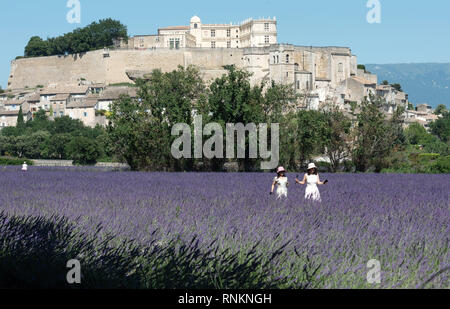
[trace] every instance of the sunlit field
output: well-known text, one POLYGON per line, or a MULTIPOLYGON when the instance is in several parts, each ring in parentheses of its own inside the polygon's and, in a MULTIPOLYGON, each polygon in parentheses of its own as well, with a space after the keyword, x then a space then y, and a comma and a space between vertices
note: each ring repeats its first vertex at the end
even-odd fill
POLYGON ((304 187, 294 184, 295 173, 287 175, 291 183, 287 200, 277 200, 275 195, 269 195, 273 174, 161 173, 109 172, 100 169, 52 168, 31 167, 26 174, 13 167, 0 169, 0 286, 19 286, 66 287, 66 260, 76 257, 81 261, 84 287, 175 288, 449 288, 449 271, 443 270, 450 265, 448 247, 450 231, 449 175, 327 174, 320 177, 329 179, 329 184, 321 187, 322 203, 304 201, 304 187), (368 284, 368 260, 377 259, 381 264, 381 284, 368 284))

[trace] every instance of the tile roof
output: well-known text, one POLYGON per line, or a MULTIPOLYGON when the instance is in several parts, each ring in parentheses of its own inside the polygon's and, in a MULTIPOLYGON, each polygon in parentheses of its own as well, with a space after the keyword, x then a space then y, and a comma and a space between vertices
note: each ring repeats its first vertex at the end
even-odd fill
POLYGON ((352 76, 351 79, 353 79, 358 82, 365 85, 376 85, 376 82, 373 82, 361 77, 357 76, 352 76))
POLYGON ((131 87, 109 87, 104 90, 99 96, 99 100, 115 100, 119 99, 120 95, 125 94, 129 95, 131 97, 136 97, 137 93, 137 88, 131 87))
POLYGON ((63 86, 51 87, 48 87, 44 89, 40 92, 41 95, 58 94, 67 94, 65 93, 72 94, 85 94, 88 90, 89 86, 67 85, 63 86))
POLYGON ((94 98, 86 98, 80 101, 74 101, 67 104, 66 108, 92 108, 96 106, 98 102, 98 99, 94 98))
POLYGON ((54 96, 54 97, 49 100, 51 101, 60 101, 67 100, 69 98, 70 94, 66 93, 64 94, 58 94, 54 96))

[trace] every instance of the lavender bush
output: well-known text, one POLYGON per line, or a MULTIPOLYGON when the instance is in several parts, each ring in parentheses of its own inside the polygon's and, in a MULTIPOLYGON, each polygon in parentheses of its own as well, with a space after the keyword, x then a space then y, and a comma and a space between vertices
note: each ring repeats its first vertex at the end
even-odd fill
POLYGON ((305 187, 293 186, 293 175, 288 175, 291 181, 288 199, 279 201, 268 193, 273 174, 243 174, 191 173, 181 174, 114 172, 73 169, 43 169, 32 167, 28 173, 22 173, 15 168, 0 168, 0 209, 6 217, 22 216, 55 222, 55 215, 67 218, 77 236, 75 242, 91 238, 94 245, 85 250, 85 254, 95 254, 106 242, 129 267, 128 271, 139 275, 136 281, 115 286, 164 287, 212 287, 225 288, 266 287, 289 288, 449 288, 448 268, 450 264, 448 250, 449 220, 449 175, 392 175, 342 174, 320 175, 329 179, 329 185, 321 187, 322 203, 306 202, 303 197, 305 187), (367 271, 366 263, 374 258, 381 262, 381 284, 369 284, 366 279, 367 271))

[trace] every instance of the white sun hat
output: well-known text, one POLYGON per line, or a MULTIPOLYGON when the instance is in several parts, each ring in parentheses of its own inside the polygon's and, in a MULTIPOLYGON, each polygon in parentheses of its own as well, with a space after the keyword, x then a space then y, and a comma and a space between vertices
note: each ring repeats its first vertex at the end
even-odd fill
POLYGON ((315 164, 314 163, 310 163, 308 166, 308 170, 312 169, 317 168, 315 164))

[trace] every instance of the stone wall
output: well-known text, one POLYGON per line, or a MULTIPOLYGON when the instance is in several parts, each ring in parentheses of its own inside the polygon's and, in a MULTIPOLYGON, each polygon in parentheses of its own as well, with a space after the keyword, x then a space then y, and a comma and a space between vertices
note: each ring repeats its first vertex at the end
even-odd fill
POLYGON ((82 78, 92 82, 109 84, 131 82, 126 73, 126 71, 151 71, 158 68, 165 72, 174 70, 180 65, 195 65, 206 71, 223 70, 224 65, 236 64, 239 68, 243 66, 243 49, 207 49, 193 48, 176 50, 164 49, 143 51, 129 50, 93 51, 78 55, 56 56, 18 59, 11 62, 11 71, 7 89, 17 89, 28 88, 56 83, 75 83, 82 78))

